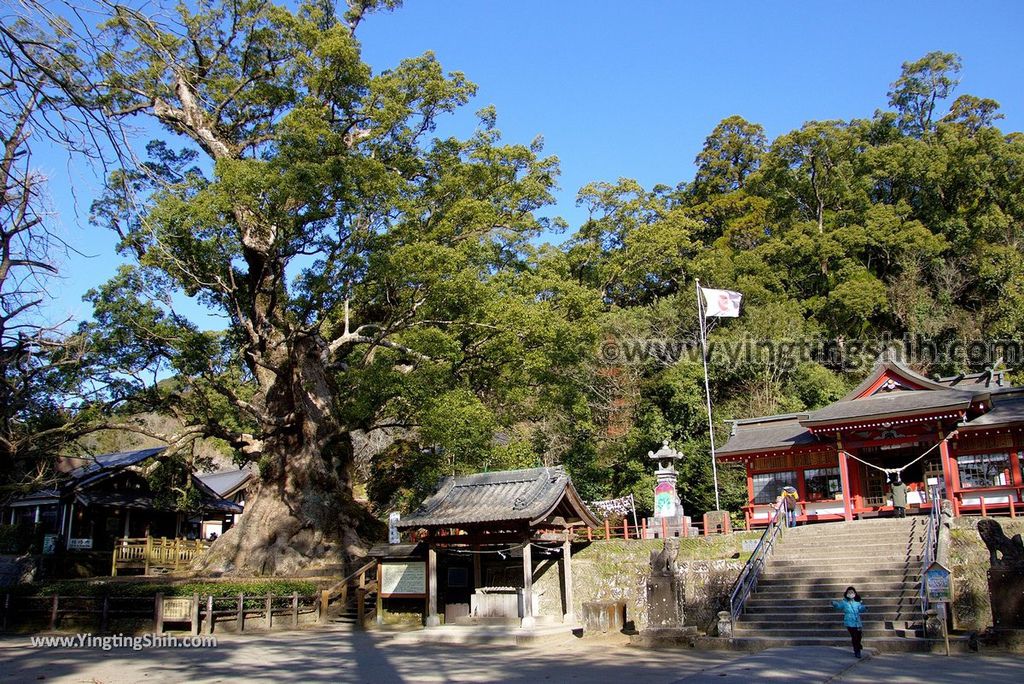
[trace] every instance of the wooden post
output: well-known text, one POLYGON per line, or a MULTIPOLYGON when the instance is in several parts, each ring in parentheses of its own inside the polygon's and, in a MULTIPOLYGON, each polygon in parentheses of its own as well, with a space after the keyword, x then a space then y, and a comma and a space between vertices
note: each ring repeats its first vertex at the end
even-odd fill
POLYGON ((668 533, 667 518, 661 517, 661 533, 662 539, 668 539, 668 533))
POLYGON ((104 594, 102 601, 100 628, 100 632, 103 633, 108 632, 109 620, 110 598, 108 594, 104 594))
POLYGON ((376 567, 376 601, 375 620, 378 625, 383 625, 383 599, 381 591, 382 585, 382 561, 378 560, 376 567))
POLYGON ((239 593, 238 598, 238 603, 236 620, 237 624, 237 631, 240 633, 244 631, 244 620, 245 616, 244 607, 244 593, 239 593))
POLYGON ((604 530, 604 538, 606 542, 611 539, 610 532, 610 523, 608 519, 605 519, 604 530))
POLYGON ((647 539, 647 527, 646 518, 641 519, 641 530, 642 534, 641 539, 647 539))
POLYGON ((480 544, 473 545, 473 571, 474 591, 482 586, 482 569, 480 549, 480 544))
POLYGON ((298 592, 293 592, 291 599, 292 625, 293 629, 298 627, 298 592))
POLYGON ((164 593, 157 593, 155 597, 154 618, 154 631, 158 634, 162 634, 164 630, 163 603, 164 597, 164 593))
POLYGON ((326 624, 328 620, 328 608, 330 597, 330 592, 327 590, 322 590, 321 593, 319 611, 319 620, 320 624, 326 624))
POLYGON ((144 569, 144 575, 149 575, 150 558, 152 551, 152 538, 147 534, 144 554, 145 552, 144 569))
POLYGON ((987 516, 987 511, 986 506, 985 499, 984 495, 979 495, 981 510, 981 516, 983 517, 987 516))
POLYGON ((564 592, 564 602, 563 623, 567 623, 571 624, 575 622, 574 615, 574 594, 571 557, 571 543, 568 538, 563 542, 562 551, 562 565, 564 592))
POLYGON ((213 596, 208 594, 206 605, 206 634, 213 634, 215 617, 213 608, 214 604, 213 596))
POLYGON ((432 545, 428 545, 427 563, 428 565, 427 608, 426 627, 435 627, 440 625, 440 621, 437 613, 437 558, 436 551, 432 545))
MULTIPOLYGON (((535 620, 533 614, 533 588, 532 565, 532 548, 528 536, 523 546, 523 582, 524 586, 523 591, 523 613, 521 623, 522 628, 527 629, 532 629, 535 625, 535 620)), ((608 522, 606 519, 606 532, 608 529, 608 522)))
POLYGON ((357 580, 357 622, 360 627, 364 627, 365 615, 365 600, 366 596, 365 585, 365 571, 360 573, 359 574, 357 580))
POLYGON ((629 540, 629 533, 628 520, 624 515, 623 520, 623 527, 624 539, 629 540))
POLYGON ((200 597, 198 593, 193 595, 191 610, 191 635, 198 635, 200 630, 200 597))
POLYGON ((265 625, 267 630, 272 629, 273 594, 267 594, 265 601, 265 625))
POLYGON ((54 631, 56 627, 58 619, 59 599, 58 595, 54 594, 52 597, 52 602, 50 619, 49 624, 49 630, 54 631))
POLYGON ((1009 505, 1010 509, 1010 518, 1016 518, 1015 511, 1015 507, 1014 498, 1016 495, 1016 491, 1008 496, 1009 505))
POLYGON ((588 542, 592 542, 593 540, 593 535, 592 530, 593 529, 588 526, 587 531, 587 536, 588 542))
POLYGON ((115 540, 114 548, 112 552, 112 559, 111 576, 114 577, 117 575, 117 559, 119 546, 117 538, 115 540))

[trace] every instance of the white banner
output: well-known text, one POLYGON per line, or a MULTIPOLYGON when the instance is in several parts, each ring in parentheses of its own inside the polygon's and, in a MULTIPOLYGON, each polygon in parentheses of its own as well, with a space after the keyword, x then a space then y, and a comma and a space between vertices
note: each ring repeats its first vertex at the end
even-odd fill
POLYGON ((705 303, 705 310, 704 314, 705 318, 710 317, 738 317, 740 312, 740 307, 742 298, 742 294, 732 291, 726 290, 712 289, 700 287, 705 303))
POLYGON ((591 502, 591 506, 599 511, 606 517, 610 514, 615 514, 624 515, 633 511, 633 495, 628 496, 615 499, 596 501, 591 502))

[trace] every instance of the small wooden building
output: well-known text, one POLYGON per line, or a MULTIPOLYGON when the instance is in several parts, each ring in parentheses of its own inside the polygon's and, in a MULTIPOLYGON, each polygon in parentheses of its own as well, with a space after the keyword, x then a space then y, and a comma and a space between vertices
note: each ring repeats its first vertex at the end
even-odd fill
POLYGON ((191 480, 200 497, 199 511, 192 517, 160 503, 159 493, 152 490, 144 473, 163 458, 164 446, 146 449, 97 455, 88 463, 65 473, 57 486, 12 498, 0 512, 0 522, 30 528, 34 535, 57 534, 59 546, 70 551, 110 551, 118 538, 165 537, 199 537, 201 520, 205 517, 241 514, 241 506, 221 497, 193 474, 191 480))
POLYGON ((550 467, 476 474, 443 479, 436 493, 424 501, 414 513, 396 525, 426 546, 426 625, 433 626, 440 624, 439 609, 448 622, 516 621, 525 629, 536 625, 538 606, 534 592, 537 555, 557 556, 562 594, 562 623, 574 623, 571 559, 571 540, 573 527, 596 527, 599 523, 580 498, 563 467, 550 467))
POLYGON ((786 485, 797 488, 799 522, 842 520, 891 514, 893 510, 886 472, 901 469, 902 480, 909 486, 908 500, 910 513, 931 509, 928 482, 936 482, 942 497, 952 499, 955 512, 985 513, 997 508, 1012 515, 1024 505, 1021 455, 1024 450, 1024 388, 1009 385, 1001 372, 989 372, 932 379, 919 374, 898 361, 882 357, 866 379, 841 400, 815 411, 736 420, 728 443, 717 451, 718 462, 742 464, 746 469, 749 500, 745 508, 747 526, 766 524, 777 496, 786 485))

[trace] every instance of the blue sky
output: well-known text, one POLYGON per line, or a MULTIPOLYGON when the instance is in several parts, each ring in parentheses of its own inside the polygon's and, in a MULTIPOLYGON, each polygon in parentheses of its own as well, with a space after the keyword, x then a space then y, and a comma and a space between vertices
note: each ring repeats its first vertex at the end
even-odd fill
MULTIPOLYGON (((395 12, 369 16, 359 30, 366 60, 379 71, 403 59, 432 49, 446 69, 462 71, 480 87, 475 101, 445 126, 445 133, 469 134, 473 124, 472 113, 484 105, 495 104, 506 141, 525 143, 542 134, 547 152, 561 159, 561 189, 550 214, 564 216, 573 230, 585 217, 574 201, 578 187, 592 181, 634 177, 646 186, 692 179, 693 161, 707 135, 720 120, 735 113, 764 126, 770 139, 810 120, 863 118, 886 106, 888 85, 899 76, 900 65, 935 49, 960 53, 964 66, 959 92, 999 100, 1005 119, 999 125, 1005 132, 1024 130, 1024 58, 1020 35, 1024 22, 1024 2, 797 2, 629 2, 606 0, 520 0, 501 2, 478 0, 409 0, 395 12)), ((88 206, 100 185, 90 168, 49 155, 44 158, 60 232, 83 254, 62 259, 63 278, 55 286, 50 318, 89 316, 81 294, 112 276, 118 262, 110 236, 86 224, 88 206)))

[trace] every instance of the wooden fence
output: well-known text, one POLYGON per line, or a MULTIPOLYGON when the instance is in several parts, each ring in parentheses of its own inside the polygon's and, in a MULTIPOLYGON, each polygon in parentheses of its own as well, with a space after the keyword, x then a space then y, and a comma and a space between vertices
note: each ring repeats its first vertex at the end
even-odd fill
POLYGON ((297 629, 303 616, 314 615, 319 622, 327 622, 327 605, 321 602, 321 594, 303 595, 296 593, 288 595, 249 595, 240 593, 221 596, 195 594, 189 597, 169 597, 159 594, 151 598, 103 596, 21 596, 5 593, 1 605, 0 632, 28 624, 42 626, 51 631, 60 628, 62 620, 71 618, 89 621, 98 626, 100 632, 107 632, 113 619, 153 620, 154 632, 161 634, 168 623, 187 624, 192 634, 212 634, 217 623, 229 624, 240 633, 248 626, 270 629, 276 625, 297 629))
POLYGON ((641 519, 641 525, 631 525, 624 519, 621 523, 613 524, 605 519, 603 527, 574 530, 573 541, 602 541, 618 539, 627 540, 660 539, 671 537, 693 537, 706 536, 717 533, 705 529, 702 521, 693 520, 689 527, 671 526, 667 519, 661 519, 659 523, 652 527, 647 525, 647 519, 641 519))
POLYGON ((200 540, 174 539, 146 537, 142 538, 121 538, 116 540, 112 555, 111 575, 115 577, 120 569, 143 569, 143 574, 171 572, 188 568, 192 561, 207 550, 211 543, 200 540))

